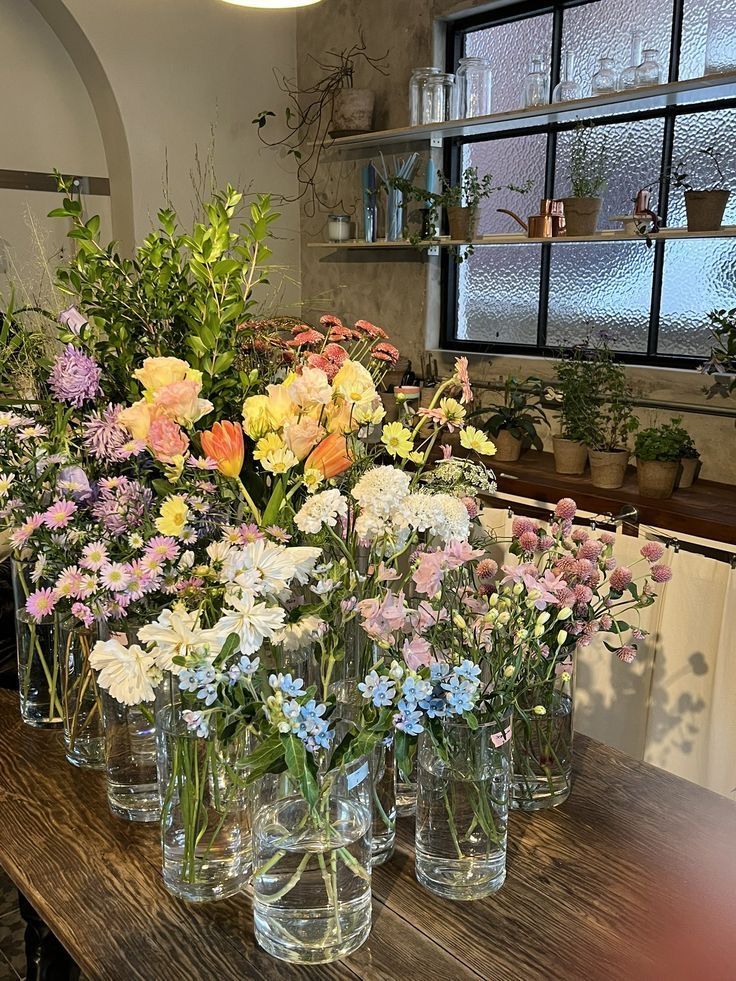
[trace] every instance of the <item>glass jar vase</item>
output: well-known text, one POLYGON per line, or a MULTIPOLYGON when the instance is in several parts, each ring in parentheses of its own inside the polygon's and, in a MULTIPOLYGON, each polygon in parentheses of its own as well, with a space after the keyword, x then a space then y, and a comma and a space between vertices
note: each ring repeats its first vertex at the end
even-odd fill
POLYGON ((549 102, 549 75, 546 69, 544 57, 535 56, 531 59, 528 73, 525 80, 524 93, 524 107, 528 108, 545 105, 549 102))
POLYGON ((582 89, 575 77, 575 59, 574 52, 570 50, 563 50, 562 55, 560 69, 560 80, 553 90, 552 99, 552 103, 558 103, 579 100, 582 96, 582 89))
POLYGON ((136 822, 151 822, 159 819, 161 809, 158 786, 155 733, 155 701, 133 706, 125 705, 117 701, 106 691, 101 690, 105 735, 105 742, 108 804, 113 814, 125 820, 136 822))
POLYGON ((659 62, 659 54, 657 49, 645 49, 643 53, 643 59, 636 71, 636 85, 642 87, 656 85, 662 83, 662 68, 659 62))
POLYGON ((395 758, 393 736, 388 736, 371 752, 370 763, 372 810, 371 862, 373 866, 384 864, 393 854, 395 845, 396 817, 395 758))
POLYGON ((614 65, 614 59, 607 57, 600 57, 597 70, 591 78, 591 96, 597 96, 612 93, 617 90, 617 77, 614 65))
POLYGON ((446 721, 442 727, 442 753, 426 732, 419 737, 418 758, 418 784, 416 814, 416 875, 418 882, 434 893, 451 900, 475 900, 499 891, 505 879, 507 831, 511 775, 511 714, 496 721, 485 723, 472 730, 464 721, 446 721))
POLYGON ((89 663, 89 654, 98 638, 96 630, 87 628, 74 618, 67 618, 59 624, 59 643, 64 734, 66 757, 71 764, 82 768, 101 769, 105 768, 105 748, 101 693, 98 689, 95 674, 89 663))
POLYGON ((620 73, 618 83, 618 91, 624 91, 635 88, 638 84, 636 76, 637 70, 642 61, 642 53, 643 45, 641 32, 634 30, 631 33, 631 41, 629 63, 620 73))
POLYGON ((253 785, 251 798, 253 849, 253 900, 255 932, 258 943, 270 954, 282 960, 301 963, 326 963, 346 956, 365 942, 371 929, 371 784, 369 759, 364 756, 354 762, 319 775, 317 801, 310 805, 288 773, 265 775, 253 785))
POLYGON ((491 113, 492 90, 491 64, 488 59, 477 57, 465 57, 460 59, 455 81, 453 117, 458 119, 484 116, 491 113))
POLYGON ((441 69, 436 67, 421 67, 414 70, 410 78, 409 93, 409 122, 410 126, 420 125, 424 122, 423 115, 423 90, 427 79, 435 75, 441 74, 441 69))
POLYGON ((21 718, 24 723, 35 728, 61 728, 63 724, 63 710, 61 686, 61 674, 58 655, 58 620, 53 614, 37 621, 23 608, 16 613, 16 640, 18 664, 18 680, 21 718))
POLYGON ((570 680, 572 664, 562 666, 565 670, 553 680, 530 690, 515 713, 513 727, 513 778, 512 807, 530 811, 554 807, 563 803, 570 794, 572 779, 573 703, 570 680))
POLYGON ((251 867, 251 844, 244 783, 237 769, 242 741, 235 739, 225 747, 214 734, 199 735, 188 729, 178 710, 166 706, 157 713, 156 739, 159 789, 161 798, 161 835, 164 884, 171 893, 189 902, 206 902, 238 894, 247 882, 251 867))
POLYGON ((450 73, 439 73, 427 76, 422 89, 422 124, 443 122, 451 119, 455 98, 454 94, 455 88, 455 75, 450 73))

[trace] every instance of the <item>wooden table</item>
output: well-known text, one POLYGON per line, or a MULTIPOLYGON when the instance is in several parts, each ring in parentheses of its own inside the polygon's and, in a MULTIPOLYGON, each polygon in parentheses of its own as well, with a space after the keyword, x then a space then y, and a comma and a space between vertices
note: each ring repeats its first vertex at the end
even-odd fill
POLYGON ((195 907, 173 899, 165 890, 160 876, 158 826, 132 825, 113 818, 107 810, 102 774, 75 770, 64 761, 58 732, 36 732, 20 724, 15 696, 0 691, 0 861, 92 981, 219 981, 284 978, 443 979, 587 979, 719 981, 736 977, 736 806, 727 800, 582 736, 575 737, 576 779, 572 797, 561 809, 532 815, 512 814, 506 885, 494 898, 474 903, 449 903, 422 890, 415 881, 410 822, 399 822, 397 853, 391 862, 374 872, 374 927, 367 944, 343 963, 308 968, 287 965, 267 957, 255 944, 248 896, 195 907))

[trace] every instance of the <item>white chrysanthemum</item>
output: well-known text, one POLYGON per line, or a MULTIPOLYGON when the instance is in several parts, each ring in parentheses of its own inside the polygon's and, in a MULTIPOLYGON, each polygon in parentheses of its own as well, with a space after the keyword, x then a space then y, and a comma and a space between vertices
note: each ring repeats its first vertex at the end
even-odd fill
POLYGON ((109 692, 112 698, 125 705, 137 705, 143 702, 151 702, 154 697, 154 688, 161 676, 155 665, 154 655, 144 650, 138 645, 125 646, 118 640, 112 639, 107 641, 98 641, 90 652, 89 661, 92 668, 99 672, 97 679, 99 686, 109 692))
POLYGON ((409 493, 410 475, 403 471, 390 466, 383 466, 374 468, 366 472, 355 485, 351 492, 353 497, 363 509, 370 509, 375 516, 388 518, 399 508, 409 493))
POLYGON ((308 547, 289 547, 264 539, 259 539, 241 548, 231 549, 225 560, 221 574, 221 581, 239 586, 242 589, 252 591, 258 595, 282 595, 295 577, 302 584, 306 582, 315 564, 321 553, 320 549, 308 547))
POLYGON ((244 595, 239 598, 232 596, 229 600, 232 607, 225 610, 223 615, 214 628, 222 643, 233 633, 239 637, 239 649, 241 653, 249 655, 259 650, 265 639, 271 640, 283 626, 285 615, 284 609, 278 606, 268 606, 264 603, 256 603, 254 595, 244 595))
POLYGON ((325 621, 315 615, 306 615, 295 623, 287 624, 274 638, 273 644, 283 647, 287 651, 297 651, 304 650, 310 647, 326 629, 325 621))
POLYGON ((194 649, 217 643, 212 631, 201 628, 199 624, 200 611, 190 612, 179 606, 163 610, 156 621, 139 629, 138 634, 139 640, 148 645, 159 669, 163 671, 178 671, 178 666, 174 664, 173 658, 177 656, 187 657, 194 649))
POLYGON ((470 521, 467 509, 461 500, 447 494, 426 494, 418 493, 409 495, 405 503, 407 510, 409 524, 419 532, 428 532, 445 543, 452 540, 467 540, 470 530, 470 521))
POLYGON ((305 503, 296 515, 294 520, 296 525, 303 533, 312 534, 318 533, 324 524, 334 528, 339 518, 347 516, 348 502, 338 489, 330 489, 312 495, 305 503))

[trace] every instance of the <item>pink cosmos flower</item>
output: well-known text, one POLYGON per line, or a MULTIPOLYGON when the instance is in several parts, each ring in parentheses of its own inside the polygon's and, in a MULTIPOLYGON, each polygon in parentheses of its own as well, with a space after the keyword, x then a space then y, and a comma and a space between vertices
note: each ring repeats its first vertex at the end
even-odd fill
POLYGON ((405 639, 402 650, 403 658, 407 666, 410 670, 415 671, 424 666, 429 666, 433 660, 431 648, 428 642, 421 636, 414 635, 411 639, 405 639))
POLYGON ((49 615, 53 612, 56 602, 56 596, 54 590, 50 588, 42 588, 31 593, 26 602, 26 610, 36 622, 39 622, 45 617, 49 615))
POLYGON ((632 580, 633 576, 631 570, 625 566, 619 566, 611 572, 609 582, 611 588, 616 591, 621 592, 627 587, 632 580))
POLYGON ((468 364, 468 358, 463 356, 456 359, 455 365, 458 382, 461 385, 462 393, 460 401, 464 404, 468 403, 473 400, 473 395, 469 377, 468 364))
POLYGON ((563 498, 556 505, 554 513, 556 517, 564 521, 572 521, 576 515, 577 507, 576 502, 569 498, 563 498))
POLYGON ((151 423, 148 435, 148 441, 151 451, 156 459, 165 464, 172 464, 177 456, 182 456, 187 452, 189 445, 189 439, 183 432, 178 424, 166 416, 157 416, 151 423))
POLYGON ((662 565, 653 565, 650 570, 652 581, 659 583, 666 583, 672 579, 672 570, 668 566, 662 565))
POLYGON ((53 503, 44 514, 43 521, 47 528, 52 529, 59 529, 67 526, 72 516, 77 510, 77 506, 72 500, 60 500, 53 503))
POLYGON ((664 554, 665 550, 664 546, 660 543, 655 541, 651 541, 644 544, 641 549, 641 555, 651 563, 655 563, 659 561, 664 554))

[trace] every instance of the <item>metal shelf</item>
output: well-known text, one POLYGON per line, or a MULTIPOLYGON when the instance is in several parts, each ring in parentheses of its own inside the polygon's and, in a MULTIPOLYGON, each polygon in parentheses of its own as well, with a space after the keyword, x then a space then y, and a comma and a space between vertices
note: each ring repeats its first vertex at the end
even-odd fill
MULTIPOLYGON (((644 241, 646 237, 627 234, 618 230, 600 232, 593 236, 567 236, 556 238, 530 238, 522 234, 503 234, 486 236, 472 240, 473 247, 500 245, 527 244, 548 244, 559 245, 584 242, 591 243, 626 242, 644 241)), ((343 242, 307 242, 307 248, 336 250, 347 249, 387 250, 404 249, 433 249, 469 245, 467 241, 442 238, 434 240, 427 240, 414 244, 406 240, 393 241, 381 240, 374 242, 351 240, 343 242)), ((712 238, 736 237, 736 226, 725 226, 716 231, 690 232, 685 228, 666 228, 657 233, 649 234, 652 241, 663 240, 667 241, 712 238)))
POLYGON ((474 137, 514 130, 522 130, 554 123, 563 124, 591 117, 614 116, 660 110, 668 107, 689 105, 736 97, 736 73, 707 76, 573 101, 448 122, 380 131, 338 138, 329 145, 330 149, 359 150, 389 145, 418 143, 435 144, 452 137, 474 137))

